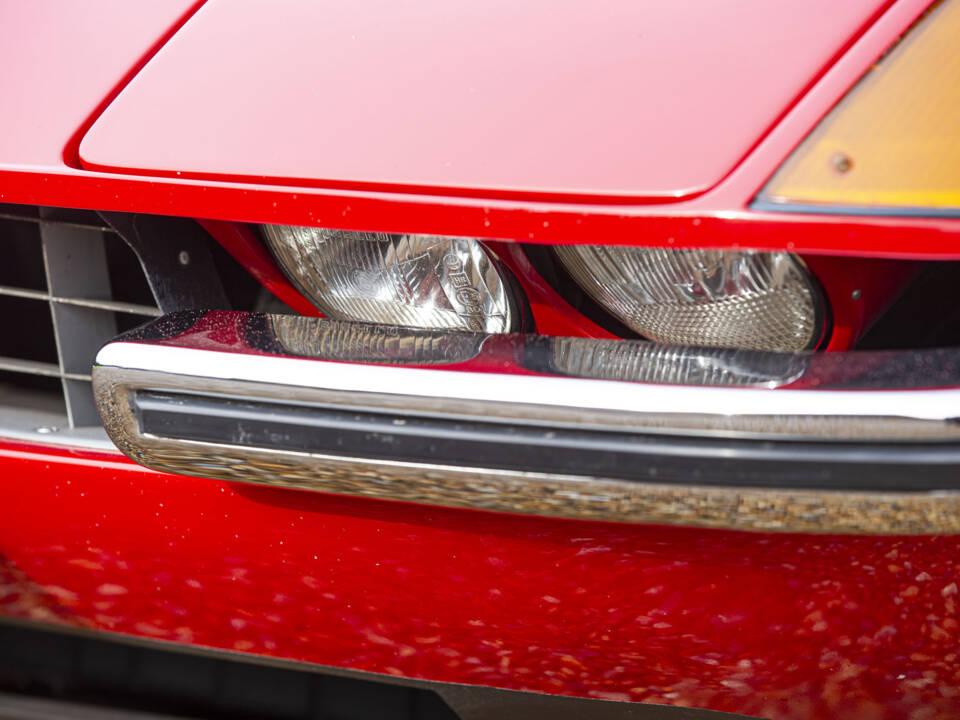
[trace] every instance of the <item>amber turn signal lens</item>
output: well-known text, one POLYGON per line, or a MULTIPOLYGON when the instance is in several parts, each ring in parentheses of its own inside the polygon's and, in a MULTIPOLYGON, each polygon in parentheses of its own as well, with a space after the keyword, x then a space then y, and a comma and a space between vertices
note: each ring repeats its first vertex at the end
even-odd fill
POLYGON ((854 212, 905 208, 960 212, 960 0, 945 0, 923 17, 863 78, 804 141, 763 190, 758 199, 762 204, 836 206, 854 212))

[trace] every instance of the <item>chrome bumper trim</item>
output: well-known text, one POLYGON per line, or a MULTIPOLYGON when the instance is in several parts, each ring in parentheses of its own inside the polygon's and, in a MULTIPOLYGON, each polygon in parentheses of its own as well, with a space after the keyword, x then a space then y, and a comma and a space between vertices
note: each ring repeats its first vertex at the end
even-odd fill
MULTIPOLYGON (((121 450, 147 467, 183 474, 422 503, 573 518, 799 532, 960 533, 960 445, 954 415, 960 389, 922 389, 936 375, 910 376, 916 357, 892 353, 797 356, 669 349, 651 357, 649 344, 541 338, 428 333, 342 324, 307 318, 214 312, 170 315, 101 349, 94 372, 95 393, 106 430, 121 450), (708 356, 703 381, 745 384, 745 388, 656 384, 596 378, 612 374, 610 362, 579 360, 580 376, 562 375, 556 368, 577 354, 623 353, 634 345, 644 361, 682 363, 708 356), (771 368, 783 370, 781 381, 771 380, 771 368), (291 323, 296 333, 277 331, 291 323)), ((650 376, 649 366, 633 368, 634 377, 650 376)))

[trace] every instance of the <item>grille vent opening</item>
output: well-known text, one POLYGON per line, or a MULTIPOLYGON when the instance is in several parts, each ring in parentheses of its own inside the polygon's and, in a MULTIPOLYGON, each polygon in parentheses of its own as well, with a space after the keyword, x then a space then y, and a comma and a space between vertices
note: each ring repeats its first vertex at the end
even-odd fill
POLYGON ((91 368, 98 349, 116 335, 160 314, 135 253, 93 212, 0 204, 0 402, 4 425, 40 433, 100 426, 91 387, 91 368))

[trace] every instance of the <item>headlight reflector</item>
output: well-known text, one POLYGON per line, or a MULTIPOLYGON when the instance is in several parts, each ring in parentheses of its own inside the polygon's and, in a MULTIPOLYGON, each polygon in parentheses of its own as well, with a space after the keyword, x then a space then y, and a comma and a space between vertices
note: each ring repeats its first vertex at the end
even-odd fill
POLYGON ((488 333, 505 333, 514 329, 517 313, 513 310, 505 283, 493 259, 479 241, 467 238, 351 232, 310 227, 267 225, 263 229, 268 244, 287 275, 318 308, 334 319, 424 328, 463 330, 488 333))
POLYGON ((601 305, 635 331, 651 339, 672 344, 745 348, 760 350, 800 351, 817 346, 824 329, 820 292, 797 258, 787 253, 705 250, 680 250, 603 246, 557 246, 556 253, 574 280, 601 305))

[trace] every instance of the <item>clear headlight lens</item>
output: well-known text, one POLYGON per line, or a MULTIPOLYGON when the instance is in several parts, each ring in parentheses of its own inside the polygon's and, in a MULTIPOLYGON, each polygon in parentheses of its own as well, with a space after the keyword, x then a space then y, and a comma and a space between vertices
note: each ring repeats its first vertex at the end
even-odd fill
POLYGON ((815 348, 824 331, 820 292, 797 258, 789 254, 708 250, 677 250, 597 246, 559 246, 556 253, 575 281, 593 298, 633 330, 650 339, 665 343, 767 350, 796 351, 815 348))
POLYGON ((507 289, 494 261, 480 242, 468 238, 352 232, 309 227, 266 225, 264 231, 267 242, 287 275, 318 308, 334 319, 424 328, 462 330, 489 333, 504 333, 515 329, 516 315, 512 308, 507 289))

